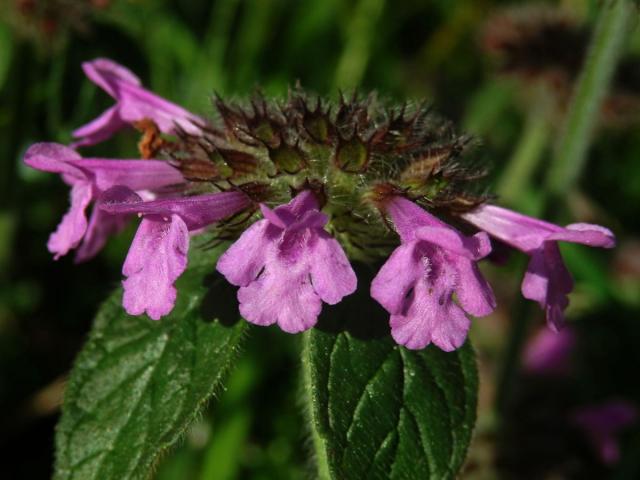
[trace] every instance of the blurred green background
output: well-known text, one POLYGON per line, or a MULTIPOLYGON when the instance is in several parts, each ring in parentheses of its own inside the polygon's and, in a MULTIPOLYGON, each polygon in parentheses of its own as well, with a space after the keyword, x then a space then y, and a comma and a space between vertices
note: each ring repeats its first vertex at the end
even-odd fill
MULTIPOLYGON (((376 90, 382 97, 400 101, 426 99, 440 113, 480 140, 479 156, 492 168, 487 184, 501 195, 502 204, 531 213, 545 212, 559 222, 588 221, 610 226, 619 236, 619 248, 608 253, 568 245, 562 252, 577 282, 568 316, 580 335, 575 372, 568 380, 544 382, 511 372, 506 377, 502 366, 518 314, 532 319, 523 327, 526 334, 542 325, 541 311, 518 307, 518 286, 523 265, 521 259, 510 262, 507 269, 487 268, 501 306, 492 317, 475 321, 472 336, 478 350, 482 382, 479 424, 464 478, 640 478, 640 428, 630 428, 622 435, 623 460, 612 468, 600 465, 584 438, 567 426, 567 412, 578 406, 620 397, 640 404, 637 367, 640 363, 640 128, 634 117, 640 83, 624 83, 628 118, 621 122, 599 121, 578 186, 543 209, 545 180, 569 97, 535 76, 500 75, 497 61, 483 49, 483 32, 490 18, 510 3, 491 0, 468 1, 310 0, 0 0, 0 449, 2 478, 49 478, 53 459, 52 442, 65 376, 88 331, 96 308, 120 279, 120 267, 133 231, 122 233, 93 261, 78 266, 67 256, 55 263, 46 249, 46 240, 67 208, 68 190, 57 176, 29 170, 21 163, 25 148, 37 141, 69 142, 71 130, 100 114, 113 101, 83 77, 80 62, 100 56, 110 57, 135 71, 151 90, 201 115, 212 114, 211 95, 244 98, 258 86, 269 95, 282 96, 298 79, 308 89, 335 97, 340 89, 376 90), (506 381, 509 393, 495 393, 506 381)), ((287 479, 314 476, 308 457, 311 447, 298 400, 297 343, 278 330, 255 328, 227 388, 192 428, 181 445, 157 467, 158 479, 287 479)), ((574 0, 543 3, 550 9, 563 8, 589 31, 603 2, 574 0)), ((85 152, 96 156, 135 157, 136 134, 126 133, 85 152)), ((635 27, 625 42, 625 58, 640 55, 640 35, 635 27)))

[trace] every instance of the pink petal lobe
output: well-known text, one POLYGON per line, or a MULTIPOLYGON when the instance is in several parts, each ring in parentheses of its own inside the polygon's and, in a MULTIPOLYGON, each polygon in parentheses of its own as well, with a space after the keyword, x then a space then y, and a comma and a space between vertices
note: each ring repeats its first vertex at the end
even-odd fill
POLYGON ((320 230, 314 246, 310 248, 310 252, 311 276, 314 290, 324 302, 333 305, 338 303, 346 296, 354 292, 357 287, 357 279, 347 257, 339 243, 326 232, 320 230))
POLYGON ((72 183, 76 180, 86 180, 86 175, 73 164, 83 159, 75 150, 60 144, 48 142, 37 143, 29 147, 24 156, 24 162, 32 168, 42 171, 61 174, 67 183, 72 183))
POLYGON ((199 195, 190 197, 164 198, 156 200, 144 201, 139 197, 129 195, 124 202, 122 199, 121 186, 112 188, 103 194, 103 203, 101 207, 104 211, 113 214, 135 214, 164 216, 179 215, 190 230, 198 230, 248 208, 251 204, 250 198, 240 191, 233 191, 199 195))
POLYGON ((126 123, 133 123, 145 119, 151 119, 163 133, 174 134, 179 128, 191 135, 200 135, 202 132, 201 125, 205 124, 204 120, 181 107, 141 87, 120 82, 118 86, 119 114, 126 123))
POLYGON ((555 242, 546 242, 543 247, 532 254, 521 288, 523 296, 528 299, 538 302, 545 311, 549 327, 556 331, 561 328, 564 322, 563 312, 569 302, 567 296, 573 289, 573 282, 570 274, 564 264, 558 247, 555 242))
POLYGON ((127 277, 123 282, 124 291, 123 302, 126 311, 131 315, 139 315, 145 312, 155 321, 171 312, 174 306, 177 294, 174 283, 186 268, 189 237, 187 226, 178 215, 172 215, 169 221, 158 218, 144 218, 139 227, 123 266, 123 275, 127 277))
POLYGON ((423 274, 425 266, 424 262, 416 251, 416 242, 411 242, 406 244, 402 244, 394 250, 392 254, 382 267, 372 282, 371 289, 371 296, 383 306, 386 310, 392 314, 399 313, 403 307, 406 296, 415 283, 423 274))
POLYGON ((114 186, 125 186, 135 191, 144 190, 156 190, 175 185, 181 185, 186 182, 179 170, 162 160, 105 159, 87 158, 74 164, 78 167, 92 174, 97 188, 101 191, 105 191, 114 186))
POLYGON ((72 145, 74 148, 94 145, 108 139, 121 129, 127 127, 127 123, 121 118, 118 106, 116 105, 108 109, 95 119, 73 131, 72 136, 77 139, 72 145))
POLYGON ((608 229, 598 225, 582 223, 577 223, 568 225, 560 231, 550 235, 547 240, 563 241, 582 244, 593 247, 613 248, 615 245, 615 235, 608 229))
POLYGON ((216 269, 232 284, 238 286, 246 286, 254 281, 264 266, 266 261, 265 253, 270 244, 270 237, 267 233, 271 226, 267 220, 260 220, 251 225, 240 237, 218 260, 216 269))
POLYGON ((481 232, 469 237, 463 235, 452 227, 447 226, 445 227, 420 227, 414 232, 417 238, 438 246, 456 255, 467 258, 471 260, 479 260, 487 256, 491 251, 491 243, 489 237, 485 232, 481 232))
POLYGON ((451 301, 445 282, 437 281, 436 285, 428 284, 421 279, 416 285, 412 294, 407 300, 409 306, 404 314, 392 315, 390 321, 392 336, 396 342, 410 349, 422 349, 432 342, 444 351, 452 351, 460 347, 464 343, 470 325, 470 321, 461 308, 451 301))
POLYGON ((240 312, 247 321, 259 325, 270 325, 276 323, 284 331, 290 333, 296 333, 309 329, 317 322, 317 318, 321 310, 321 300, 314 291, 305 265, 296 264, 292 265, 280 265, 273 262, 256 280, 245 287, 241 287, 238 292, 238 299, 240 303, 240 312))
POLYGON ((117 98, 117 82, 122 81, 134 85, 141 85, 140 79, 127 68, 107 58, 96 58, 94 60, 82 63, 82 68, 89 79, 113 97, 117 98))
POLYGON ((78 245, 82 239, 87 229, 87 220, 85 211, 92 199, 92 187, 90 183, 86 182, 78 182, 72 186, 70 195, 71 199, 70 209, 65 215, 55 231, 49 238, 47 245, 49 251, 54 254, 56 260, 78 245))
POLYGON ((109 237, 118 233, 123 230, 129 220, 129 216, 107 214, 99 208, 100 202, 98 201, 93 207, 86 232, 75 254, 75 263, 81 263, 89 260, 97 255, 106 243, 109 237))
POLYGON ((415 240, 417 230, 423 227, 441 227, 445 224, 408 199, 401 197, 395 197, 386 204, 385 208, 391 217, 395 228, 404 243, 415 240))
POLYGON ((526 252, 539 248, 543 241, 551 234, 563 230, 562 227, 503 208, 491 205, 483 205, 472 211, 463 214, 462 218, 490 235, 519 250, 526 252))
POLYGON ((475 316, 480 317, 488 315, 496 308, 496 301, 491 287, 479 270, 477 264, 464 258, 460 258, 455 263, 455 267, 457 271, 456 296, 461 307, 468 313, 475 316))

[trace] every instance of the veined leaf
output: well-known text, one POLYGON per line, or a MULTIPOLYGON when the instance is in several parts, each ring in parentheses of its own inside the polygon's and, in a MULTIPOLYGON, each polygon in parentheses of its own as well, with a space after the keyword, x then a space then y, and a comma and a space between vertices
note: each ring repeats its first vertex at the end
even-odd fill
POLYGON ((176 442, 220 385, 236 354, 247 322, 237 320, 232 292, 220 290, 225 288, 224 280, 214 275, 214 262, 223 249, 195 254, 208 255, 209 263, 197 257, 178 282, 178 303, 171 314, 157 322, 145 317, 128 317, 121 305, 122 292, 118 290, 107 300, 98 313, 88 341, 76 361, 65 396, 62 416, 57 429, 55 478, 88 480, 129 479, 148 478, 158 457, 176 442))
POLYGON ((475 423, 478 381, 473 350, 468 342, 456 352, 446 353, 432 346, 420 351, 412 351, 396 345, 382 326, 386 325, 383 312, 366 307, 358 309, 346 305, 334 312, 341 320, 330 326, 326 324, 307 333, 305 338, 304 361, 305 390, 308 398, 320 478, 347 479, 444 479, 455 478, 464 461, 475 423))

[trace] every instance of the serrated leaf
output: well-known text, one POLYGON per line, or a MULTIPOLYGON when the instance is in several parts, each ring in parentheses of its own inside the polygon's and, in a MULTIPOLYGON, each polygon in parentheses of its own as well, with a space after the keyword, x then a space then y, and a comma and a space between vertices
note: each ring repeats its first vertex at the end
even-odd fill
POLYGON ((344 480, 355 479, 444 479, 455 478, 464 461, 476 418, 478 380, 473 350, 468 342, 458 351, 448 353, 431 346, 418 352, 395 345, 386 330, 386 314, 371 303, 360 303, 354 298, 350 303, 333 311, 331 325, 327 322, 306 334, 304 353, 304 375, 320 477, 344 480))
POLYGON ((107 300, 98 313, 87 343, 76 360, 65 396, 62 414, 56 433, 56 459, 55 478, 88 480, 129 479, 148 478, 158 457, 176 442, 220 385, 237 352, 246 324, 236 317, 233 292, 226 288, 223 278, 214 275, 214 261, 224 248, 195 253, 210 259, 195 258, 178 282, 178 300, 172 314, 155 322, 145 316, 135 317, 126 315, 121 306, 122 293, 119 289, 107 300))

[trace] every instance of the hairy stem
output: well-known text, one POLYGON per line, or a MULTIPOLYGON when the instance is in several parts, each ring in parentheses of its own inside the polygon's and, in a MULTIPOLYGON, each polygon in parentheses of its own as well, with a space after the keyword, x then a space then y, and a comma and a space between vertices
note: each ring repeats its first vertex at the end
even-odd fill
POLYGON ((331 478, 328 462, 327 454, 324 442, 317 429, 317 424, 315 416, 315 406, 313 403, 314 396, 312 393, 313 388, 312 379, 313 372, 310 364, 309 353, 310 330, 303 333, 302 372, 303 401, 308 418, 308 424, 311 432, 314 450, 314 458, 317 469, 318 480, 330 480, 331 478))

